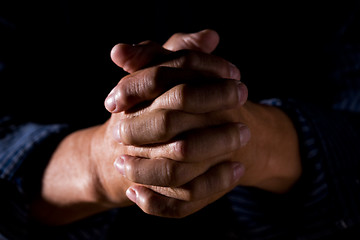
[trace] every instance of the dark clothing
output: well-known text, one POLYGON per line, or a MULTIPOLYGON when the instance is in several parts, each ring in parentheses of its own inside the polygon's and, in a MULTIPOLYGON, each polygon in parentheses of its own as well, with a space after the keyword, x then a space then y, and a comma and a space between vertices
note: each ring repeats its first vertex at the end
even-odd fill
POLYGON ((167 238, 174 235, 179 238, 266 239, 358 239, 360 235, 360 133, 360 29, 360 1, 350 1, 346 3, 306 4, 244 3, 237 1, 223 1, 219 3, 182 1, 177 5, 171 2, 104 2, 58 0, 54 1, 13 1, 0 4, 0 190, 2 194, 0 202, 0 239, 78 239, 118 239, 118 236, 167 238), (135 207, 114 210, 62 227, 43 227, 31 220, 27 212, 30 199, 38 190, 41 173, 57 144, 71 131, 104 122, 109 116, 103 105, 106 95, 125 73, 111 62, 109 55, 111 48, 118 42, 136 43, 148 39, 162 42, 174 32, 193 32, 209 27, 218 31, 221 39, 219 47, 214 53, 236 64, 242 73, 242 80, 249 87, 249 99, 277 106, 283 109, 293 121, 298 132, 303 166, 303 175, 295 187, 287 194, 279 195, 252 188, 238 187, 219 201, 184 219, 165 219, 146 215, 135 207))

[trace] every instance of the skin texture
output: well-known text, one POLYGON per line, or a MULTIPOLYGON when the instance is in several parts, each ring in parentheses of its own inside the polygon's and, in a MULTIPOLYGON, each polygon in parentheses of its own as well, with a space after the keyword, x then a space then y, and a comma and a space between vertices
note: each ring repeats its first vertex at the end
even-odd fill
POLYGON ((48 224, 65 224, 114 207, 125 207, 135 203, 146 213, 166 217, 183 217, 195 212, 224 195, 238 185, 251 186, 274 192, 281 193, 288 191, 301 175, 301 167, 296 132, 289 118, 278 108, 247 102, 247 87, 240 82, 240 71, 232 64, 221 58, 210 54, 216 47, 220 39, 215 31, 205 30, 194 34, 174 34, 163 46, 147 41, 134 46, 119 44, 114 47, 111 53, 111 57, 115 64, 129 72, 111 92, 105 101, 105 106, 112 114, 111 118, 102 125, 74 132, 62 141, 53 155, 44 173, 42 192, 32 205, 33 216, 48 224))

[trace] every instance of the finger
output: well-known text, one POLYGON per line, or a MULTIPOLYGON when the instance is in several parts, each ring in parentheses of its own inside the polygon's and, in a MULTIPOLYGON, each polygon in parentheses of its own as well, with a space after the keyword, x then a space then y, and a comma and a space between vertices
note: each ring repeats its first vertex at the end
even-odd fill
POLYGON ((152 62, 157 62, 163 57, 168 55, 172 51, 176 51, 185 49, 201 51, 208 53, 212 52, 218 44, 219 40, 218 34, 212 30, 207 29, 196 33, 187 34, 183 33, 174 34, 163 46, 151 41, 145 41, 135 45, 125 44, 121 43, 114 46, 111 51, 111 57, 112 61, 127 72, 131 73, 140 69, 148 65, 152 62))
POLYGON ((157 193, 144 186, 136 185, 129 188, 126 192, 126 194, 130 200, 137 204, 144 212, 148 214, 162 217, 175 218, 182 218, 187 216, 197 211, 206 206, 210 203, 216 200, 223 195, 217 195, 208 197, 208 198, 197 201, 189 202, 167 197, 157 193))
POLYGON ((124 71, 131 73, 136 71, 147 65, 151 62, 155 62, 157 60, 162 58, 170 53, 170 51, 165 49, 160 45, 154 42, 150 41, 144 41, 139 44, 135 45, 123 44, 121 43, 114 46, 111 51, 111 58, 114 63, 120 67, 124 69, 124 71))
POLYGON ((159 65, 177 68, 193 69, 198 71, 205 75, 220 78, 240 80, 240 71, 236 66, 222 58, 217 56, 197 51, 187 50, 180 50, 167 55, 164 61, 159 65))
POLYGON ((248 95, 247 87, 239 81, 229 80, 225 80, 210 81, 206 84, 180 84, 174 87, 157 98, 150 107, 150 109, 157 109, 159 108, 179 110, 190 113, 206 113, 230 109, 241 106, 246 102, 248 95))
POLYGON ((167 49, 171 51, 176 51, 186 49, 196 50, 201 52, 210 53, 215 50, 219 42, 219 36, 215 30, 206 29, 199 32, 187 34, 188 33, 177 33, 171 36, 163 46, 166 50, 167 49))
POLYGON ((209 168, 208 164, 212 164, 213 159, 205 163, 184 163, 164 158, 160 158, 152 159, 136 157, 128 155, 124 155, 115 160, 114 165, 118 171, 118 172, 129 180, 136 183, 156 186, 173 187, 182 185, 202 174, 209 168))
POLYGON ((105 100, 105 106, 108 111, 115 113, 130 109, 132 107, 141 102, 151 100, 157 97, 170 88, 180 83, 194 81, 200 81, 200 76, 198 73, 191 70, 185 70, 160 66, 147 68, 124 77, 110 93, 105 100))
POLYGON ((148 158, 167 158, 179 161, 188 162, 200 162, 200 161, 225 155, 235 151, 244 146, 250 140, 250 129, 241 123, 230 123, 219 126, 208 128, 194 130, 184 134, 173 140, 165 144, 158 145, 136 146, 131 145, 126 147, 124 150, 124 154, 148 158))
POLYGON ((183 188, 169 188, 150 186, 144 186, 136 185, 129 188, 126 193, 129 199, 135 203, 146 213, 153 215, 165 217, 179 218, 184 217, 195 212, 211 203, 219 198, 236 186, 239 180, 244 173, 244 169, 241 164, 234 162, 226 162, 215 167, 183 188))
POLYGON ((222 124, 229 119, 219 116, 220 112, 224 112, 225 110, 239 106, 245 102, 247 97, 247 89, 244 84, 239 84, 232 80, 225 80, 222 84, 218 82, 201 87, 192 85, 178 85, 159 97, 147 108, 142 111, 141 114, 137 113, 132 117, 122 119, 116 126, 114 134, 116 139, 124 144, 139 145, 167 142, 179 134, 193 129, 222 124))
POLYGON ((180 133, 188 131, 192 129, 201 128, 208 126, 211 124, 221 123, 223 122, 214 122, 209 120, 207 115, 196 115, 174 110, 158 109, 159 110, 144 113, 140 117, 136 116, 136 117, 122 119, 117 125, 114 131, 114 136, 117 141, 127 145, 143 145, 160 143, 169 141, 180 133))
POLYGON ((178 187, 170 187, 156 186, 152 185, 147 187, 160 194, 168 197, 186 201, 197 201, 216 194, 226 191, 228 191, 236 186, 240 179, 244 174, 245 170, 243 165, 238 162, 223 162, 213 167, 207 171, 203 174, 195 178, 191 181, 182 186, 178 187))
POLYGON ((174 60, 165 62, 162 66, 144 69, 123 78, 107 97, 105 101, 105 106, 108 111, 115 113, 129 109, 139 103, 148 100, 152 100, 160 95, 168 89, 180 83, 193 82, 200 82, 207 83, 210 78, 219 78, 240 80, 240 72, 234 65, 220 58, 214 56, 194 54, 189 52, 174 60), (201 75, 200 71, 207 72, 207 76, 201 75), (183 67, 187 69, 178 69, 183 67), (232 70, 234 68, 237 70, 232 70))

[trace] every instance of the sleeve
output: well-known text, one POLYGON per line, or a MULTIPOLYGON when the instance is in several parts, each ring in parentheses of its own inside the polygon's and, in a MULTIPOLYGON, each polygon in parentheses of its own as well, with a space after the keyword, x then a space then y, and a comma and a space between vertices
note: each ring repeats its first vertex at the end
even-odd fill
POLYGON ((62 139, 68 131, 67 126, 58 124, 46 125, 42 125, 34 123, 20 123, 15 121, 10 117, 2 117, 0 120, 0 190, 2 194, 0 201, 1 214, 0 215, 0 237, 12 239, 24 239, 27 235, 29 221, 28 214, 28 201, 30 196, 35 190, 29 188, 35 185, 29 182, 40 180, 35 176, 42 176, 38 172, 44 169, 51 153, 62 139))
POLYGON ((298 132, 300 142, 301 156, 303 168, 303 175, 297 187, 294 192, 296 200, 296 205, 299 210, 298 213, 302 220, 296 224, 301 227, 298 233, 305 238, 316 235, 325 237, 351 233, 359 229, 360 223, 360 209, 358 205, 360 201, 360 149, 358 145, 360 141, 360 114, 353 112, 349 112, 319 108, 314 105, 291 100, 283 101, 282 107, 293 120, 298 132))
POLYGON ((261 102, 263 103, 281 108, 291 119, 298 133, 301 158, 303 170, 302 177, 290 192, 281 196, 256 189, 238 187, 228 195, 240 225, 240 232, 247 239, 352 239, 360 237, 360 92, 360 41, 358 31, 360 25, 359 10, 359 4, 357 8, 352 10, 347 21, 336 34, 336 38, 327 46, 326 64, 329 69, 320 80, 323 92, 331 93, 331 97, 321 92, 316 92, 319 102, 294 99, 270 99, 261 102))
POLYGON ((347 113, 339 111, 326 110, 312 105, 290 99, 283 100, 271 99, 261 102, 265 104, 275 106, 285 111, 292 120, 298 133, 303 173, 301 178, 289 193, 281 195, 275 194, 258 189, 238 186, 228 196, 239 224, 238 235, 243 236, 247 239, 320 239, 337 236, 341 239, 346 239, 345 234, 352 236, 360 227, 360 208, 358 204, 360 200, 360 149, 357 145, 360 141, 360 115, 356 113, 347 113))
POLYGON ((0 239, 69 239, 107 239, 109 228, 116 218, 118 210, 116 209, 107 211, 67 225, 51 227, 42 225, 34 221, 29 214, 29 204, 33 198, 40 190, 42 174, 53 152, 64 137, 71 133, 74 129, 64 124, 41 124, 30 122, 22 123, 17 121, 10 117, 0 117, 0 189, 1 193, 0 202, 0 239))

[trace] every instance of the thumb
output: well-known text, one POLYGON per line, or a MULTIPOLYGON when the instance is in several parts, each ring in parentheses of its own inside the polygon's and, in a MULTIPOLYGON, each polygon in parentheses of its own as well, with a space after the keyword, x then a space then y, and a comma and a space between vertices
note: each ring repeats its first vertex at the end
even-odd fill
POLYGON ((217 46, 219 42, 219 35, 214 30, 206 29, 196 33, 184 34, 186 33, 176 33, 169 38, 163 46, 151 41, 146 41, 136 45, 120 44, 114 46, 111 52, 111 58, 113 62, 126 71, 130 73, 137 71, 150 63, 160 59, 174 51, 187 49, 192 50, 196 50, 207 53, 211 53, 217 46))
POLYGON ((219 42, 219 36, 217 32, 210 29, 206 29, 199 32, 187 34, 185 33, 177 33, 171 36, 163 46, 166 50, 167 49, 171 51, 176 51, 185 49, 196 50, 207 53, 210 53, 215 50, 219 42))
POLYGON ((172 52, 165 49, 160 45, 154 42, 150 41, 145 41, 135 45, 123 44, 122 43, 115 45, 111 51, 111 58, 114 63, 120 67, 125 71, 131 73, 136 71, 142 68, 150 63, 162 58, 162 57, 167 55, 172 52))

